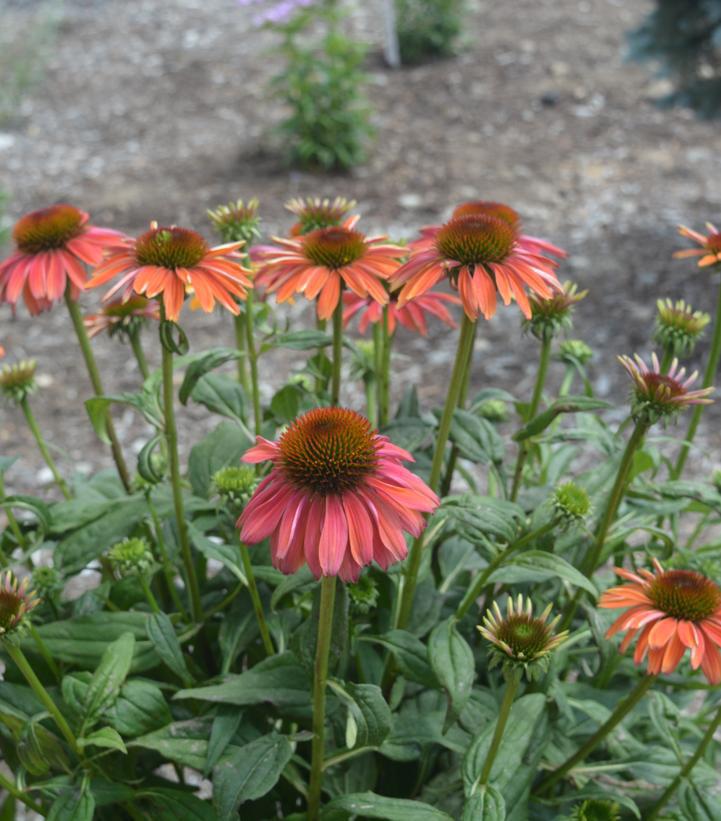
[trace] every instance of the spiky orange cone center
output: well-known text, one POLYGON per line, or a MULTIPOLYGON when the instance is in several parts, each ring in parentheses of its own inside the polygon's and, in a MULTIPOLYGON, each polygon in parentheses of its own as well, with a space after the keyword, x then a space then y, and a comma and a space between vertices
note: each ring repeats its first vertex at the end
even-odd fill
POLYGON ((682 570, 669 570, 659 575, 649 584, 648 595, 655 607, 673 618, 697 622, 709 617, 715 613, 721 605, 721 591, 713 581, 694 571, 682 570))
POLYGON ((352 263, 361 258, 365 252, 364 236, 360 232, 339 226, 316 229, 303 237, 303 250, 306 257, 316 265, 336 270, 352 263))
POLYGON ((452 219, 460 217, 476 215, 485 215, 497 218, 505 222, 515 230, 520 226, 520 215, 512 208, 506 204, 490 201, 478 200, 464 203, 456 207, 452 214, 452 219))
POLYGON ((82 233, 83 215, 79 210, 70 205, 60 204, 32 212, 22 217, 15 225, 13 231, 13 237, 19 250, 29 255, 62 248, 72 239, 82 233))
POLYGON ((208 245, 201 235, 194 231, 176 226, 169 227, 155 227, 142 234, 136 241, 135 255, 139 265, 155 266, 168 269, 185 268, 191 268, 198 264, 205 256, 209 249, 208 245))
POLYGON ((436 247, 444 258, 465 265, 499 263, 506 259, 513 249, 516 237, 515 232, 508 223, 494 216, 477 214, 454 218, 440 228, 436 237, 436 247))

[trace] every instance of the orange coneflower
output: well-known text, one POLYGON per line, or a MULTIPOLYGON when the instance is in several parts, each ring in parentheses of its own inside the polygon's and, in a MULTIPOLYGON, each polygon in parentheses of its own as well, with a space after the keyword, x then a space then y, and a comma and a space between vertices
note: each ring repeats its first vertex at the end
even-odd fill
POLYGON ((404 530, 418 537, 425 527, 424 513, 433 512, 440 500, 423 481, 401 464, 413 460, 412 456, 372 429, 368 420, 351 410, 334 407, 314 409, 297 418, 275 443, 258 436, 256 445, 245 454, 244 461, 254 463, 271 460, 274 467, 257 489, 238 521, 242 541, 255 544, 269 537, 273 565, 284 573, 292 574, 306 562, 316 577, 339 575, 344 581, 356 581, 363 566, 375 561, 384 568, 405 558, 407 551, 404 530))
POLYGON ((389 278, 399 267, 398 258, 406 254, 406 249, 396 245, 384 244, 386 237, 382 235, 369 237, 354 229, 359 217, 353 216, 337 226, 317 229, 297 238, 287 239, 275 237, 276 249, 264 249, 264 262, 257 281, 266 286, 269 293, 275 293, 278 302, 288 301, 295 293, 303 293, 309 301, 318 298, 317 312, 319 319, 329 319, 338 305, 343 284, 360 297, 370 297, 382 305, 388 304, 388 295, 381 281, 389 278))
POLYGON ((707 221, 706 226, 708 234, 704 235, 685 226, 679 226, 679 234, 697 243, 701 247, 676 251, 673 255, 676 258, 700 257, 697 263, 699 267, 705 267, 721 263, 721 232, 711 223, 707 221))
POLYGON ((487 320, 495 313, 497 291, 506 305, 514 298, 525 316, 530 319, 531 309, 525 288, 544 298, 550 298, 555 290, 562 289, 555 273, 556 262, 543 255, 538 245, 529 246, 520 241, 519 227, 507 218, 488 211, 481 211, 453 217, 441 227, 427 231, 421 239, 413 243, 409 260, 391 278, 391 289, 403 286, 399 296, 399 306, 424 294, 446 275, 458 290, 467 316, 475 321, 481 313, 487 320))
MULTIPOLYGON (((426 314, 433 315, 450 327, 455 328, 456 323, 445 304, 460 304, 460 300, 453 295, 429 292, 402 307, 398 306, 396 295, 390 293, 388 307, 388 331, 391 336, 399 324, 424 336, 428 333, 426 314)), ((356 314, 360 314, 359 329, 361 333, 365 333, 369 324, 383 321, 383 306, 370 298, 363 298, 353 293, 344 293, 343 298, 345 307, 343 317, 344 321, 347 325, 356 314)))
POLYGON ((607 639, 622 631, 627 631, 619 649, 626 651, 640 629, 633 661, 638 665, 648 656, 647 670, 651 674, 670 673, 676 669, 687 649, 691 651, 691 665, 694 670, 700 666, 711 684, 721 684, 721 657, 718 649, 721 644, 721 591, 715 583, 698 572, 687 570, 664 570, 658 560, 654 559, 655 573, 642 568, 636 573, 620 568, 615 569, 617 574, 631 582, 605 590, 598 605, 603 608, 629 608, 616 620, 607 633, 607 639))
POLYGON ((119 246, 125 237, 115 230, 88 225, 89 214, 69 204, 57 204, 25 215, 14 226, 13 235, 17 250, 0 264, 0 302, 6 302, 14 307, 21 294, 29 311, 33 316, 48 309, 63 296, 69 281, 73 300, 79 293, 84 287, 87 276, 83 263, 93 267, 100 262, 106 249, 119 246))
POLYGON ((134 325, 147 319, 154 320, 160 320, 160 312, 157 304, 141 296, 134 296, 125 301, 119 297, 101 308, 100 312, 96 314, 86 315, 83 320, 90 339, 107 330, 110 336, 121 330, 131 331, 134 325))
POLYGON ((193 292, 203 310, 209 312, 213 310, 216 300, 236 315, 240 312, 234 298, 244 299, 252 283, 248 276, 250 272, 237 261, 240 257, 238 250, 244 243, 232 242, 211 248, 198 232, 175 226, 161 227, 153 221, 149 230, 136 239, 127 238, 122 249, 109 255, 87 284, 88 289, 104 284, 116 276, 121 278, 102 299, 108 300, 119 293, 123 301, 129 300, 133 292, 152 298, 161 295, 167 318, 174 321, 178 319, 186 294, 193 292))

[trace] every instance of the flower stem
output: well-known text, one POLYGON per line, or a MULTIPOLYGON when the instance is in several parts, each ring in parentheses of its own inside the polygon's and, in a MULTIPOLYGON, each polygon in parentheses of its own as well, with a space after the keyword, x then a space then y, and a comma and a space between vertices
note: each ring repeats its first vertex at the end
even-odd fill
POLYGON ((248 371, 248 367, 246 345, 246 319, 244 311, 234 317, 234 325, 236 348, 242 354, 237 361, 237 370, 238 380, 247 396, 251 394, 251 386, 248 371))
POLYGON ((9 641, 5 641, 2 646, 24 677, 35 694, 52 717, 64 737, 72 749, 81 758, 82 752, 78 746, 76 738, 62 713, 36 675, 20 647, 9 641))
POLYGON ((375 374, 367 374, 364 380, 364 384, 366 397, 367 417, 370 423, 373 428, 378 428, 378 415, 379 407, 378 384, 378 379, 375 374))
POLYGON ((16 799, 41 816, 45 818, 45 811, 39 804, 34 801, 22 791, 16 787, 17 786, 0 771, 0 788, 6 791, 16 799))
POLYGON ((382 322, 382 353, 380 373, 379 394, 379 427, 382 428, 388 424, 390 409, 390 374, 392 350, 392 337, 389 332, 389 309, 387 305, 383 307, 382 322))
POLYGON ((554 519, 537 529, 526 534, 504 548, 476 578, 473 584, 457 607, 455 617, 458 621, 464 617, 474 602, 478 598, 492 573, 512 554, 554 529, 558 523, 558 519, 554 519))
POLYGON ((161 609, 158 604, 157 600, 153 593, 149 582, 147 578, 144 574, 140 574, 140 583, 147 601, 153 613, 159 613, 161 609))
MULTIPOLYGON (((9 503, 5 510, 5 514, 10 528, 19 547, 23 550, 27 548, 27 543, 25 539, 9 503)), ((0 471, 0 503, 4 502, 6 498, 4 479, 4 475, 0 471)), ((3 560, 3 566, 9 563, 3 560)))
POLYGON ((373 335, 374 367, 374 372, 377 396, 376 401, 376 418, 378 421, 376 425, 378 427, 381 416, 382 373, 384 358, 384 353, 383 348, 384 344, 383 329, 382 323, 376 322, 372 323, 373 335))
POLYGON ((246 349, 249 362, 251 383, 251 390, 254 414, 255 435, 260 435, 262 424, 262 412, 260 400, 260 396, 258 372, 258 358, 255 344, 253 312, 254 308, 254 295, 251 289, 247 295, 245 306, 245 317, 246 349))
POLYGON ((128 334, 131 347, 140 371, 142 377, 144 382, 148 377, 150 372, 146 356, 141 341, 140 328, 138 326, 128 334))
POLYGON ((656 681, 657 675, 645 675, 627 697, 617 705, 614 711, 604 724, 580 747, 578 751, 566 760, 561 766, 557 768, 536 788, 535 793, 541 795, 547 792, 574 767, 586 758, 637 704, 656 681))
POLYGON ((672 346, 669 345, 665 347, 659 369, 661 373, 666 373, 668 370, 673 360, 674 356, 674 352, 672 346))
POLYGON ((25 418, 42 456, 46 464, 50 470, 58 487, 67 501, 71 498, 71 494, 67 485, 60 473, 50 453, 40 429, 30 407, 27 396, 23 396, 20 402, 25 418))
POLYGON ((319 817, 323 769, 325 716, 325 696, 334 611, 336 578, 323 576, 321 580, 321 593, 313 686, 313 710, 312 727, 313 733, 311 767, 308 794, 308 821, 316 821, 319 817))
MULTIPOLYGON (((173 353, 165 347, 161 338, 163 386, 163 400, 165 423, 165 434, 167 445, 171 482, 180 550, 186 574, 191 606, 192 617, 196 622, 201 620, 202 612, 199 587, 194 563, 189 541, 182 494, 176 425, 174 407, 173 372, 173 353)), ((161 302, 161 328, 166 316, 161 302)))
POLYGON ((334 407, 339 405, 341 382, 342 349, 343 333, 343 303, 340 297, 339 301, 334 311, 333 316, 333 339, 332 348, 333 354, 331 388, 331 403, 334 407))
POLYGON ((511 709, 520 682, 521 670, 513 670, 506 681, 506 688, 499 712, 494 732, 481 774, 475 786, 484 786, 488 783, 495 760, 502 741, 504 732, 511 709))
MULTIPOLYGON (((528 410, 527 421, 532 420, 538 411, 546 379, 552 346, 553 337, 544 337, 541 344, 539 364, 532 396, 528 410)), ((516 501, 521 484, 523 473, 523 468, 527 457, 528 451, 525 443, 520 443, 517 458, 510 497, 510 501, 516 501)))
MULTIPOLYGON (((73 299, 68 285, 65 295, 65 301, 81 350, 95 395, 99 397, 104 396, 105 394, 100 374, 77 302, 73 299)), ((125 488, 128 492, 131 486, 129 474, 110 412, 106 410, 105 427, 110 440, 112 453, 120 479, 125 488)))
POLYGON ((36 628, 31 622, 28 622, 28 631, 35 643, 40 654, 59 685, 62 679, 59 668, 47 648, 36 628))
POLYGON ((648 821, 654 821, 659 815, 661 811, 674 794, 684 779, 688 777, 695 766, 702 757, 713 738, 721 723, 721 706, 720 706, 693 754, 653 806, 649 809, 644 817, 648 821))
MULTIPOLYGON (((721 357, 721 283, 718 292, 716 310, 714 320, 714 327, 711 348, 704 375, 702 387, 710 387, 713 383, 721 357)), ((671 479, 678 479, 681 475, 688 457, 691 445, 695 437, 705 405, 699 404, 694 406, 684 441, 671 474, 671 479)))
POLYGON ((249 553, 247 546, 241 543, 240 550, 243 568, 247 581, 247 586, 265 650, 268 656, 272 656, 275 651, 270 635, 264 613, 262 604, 256 582, 249 553))
MULTIPOLYGON (((453 413, 457 407, 465 377, 465 373, 470 365, 476 322, 471 320, 464 314, 451 378, 444 409, 439 426, 429 481, 430 488, 435 491, 438 489, 445 449, 449 436, 453 413)), ((411 547, 406 568, 398 618, 398 626, 401 630, 406 627, 410 619, 423 549, 423 533, 414 540, 411 547)))
POLYGON ((177 590, 174 581, 174 571, 168 554, 167 549, 163 535, 162 526, 149 492, 146 492, 146 501, 152 520, 155 539, 154 539, 162 566, 168 592, 176 608, 185 620, 188 617, 177 590))

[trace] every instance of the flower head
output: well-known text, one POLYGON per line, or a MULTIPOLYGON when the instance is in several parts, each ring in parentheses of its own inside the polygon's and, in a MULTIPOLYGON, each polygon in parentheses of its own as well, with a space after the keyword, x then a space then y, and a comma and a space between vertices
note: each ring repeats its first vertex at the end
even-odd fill
POLYGON ((700 233, 684 226, 679 226, 678 233, 696 243, 701 247, 681 250, 674 252, 674 258, 688 258, 699 257, 698 267, 707 267, 721 263, 721 233, 711 222, 706 223, 707 234, 700 233))
POLYGON ((123 241, 123 235, 114 230, 88 225, 89 215, 69 204, 57 204, 25 215, 14 226, 13 233, 16 249, 8 258, 0 263, 0 303, 6 302, 14 307, 21 295, 32 316, 50 308, 63 296, 69 284, 71 297, 75 300, 84 287, 87 276, 84 264, 91 266, 99 264, 106 249, 117 247, 123 241))
POLYGON ((609 639, 618 632, 627 631, 619 649, 624 652, 638 634, 634 661, 638 666, 648 657, 647 672, 654 675, 674 672, 687 650, 690 650, 691 665, 694 670, 700 667, 711 684, 721 684, 721 590, 712 580, 695 571, 679 569, 664 570, 658 560, 654 559, 654 573, 643 568, 636 573, 618 567, 615 572, 630 583, 610 588, 603 593, 599 602, 601 608, 628 608, 616 620, 606 634, 609 639))
POLYGON ((481 417, 491 422, 499 423, 507 420, 509 414, 507 402, 502 399, 490 397, 482 400, 474 409, 481 417))
POLYGON ((382 305, 388 304, 389 297, 381 281, 389 278, 398 268, 397 258, 407 252, 399 246, 384 244, 385 236, 367 237, 355 229, 358 217, 351 217, 340 225, 316 229, 304 235, 289 239, 275 238, 275 253, 266 248, 258 281, 266 286, 269 293, 275 293, 278 302, 286 302, 296 293, 303 293, 308 300, 317 300, 317 315, 322 319, 330 318, 339 302, 342 286, 346 287, 362 298, 368 297, 382 305))
POLYGON ((391 289, 402 287, 398 300, 400 307, 425 293, 444 277, 448 277, 452 285, 458 289, 467 316, 475 321, 481 313, 487 320, 495 313, 497 291, 506 305, 514 298, 526 317, 531 318, 531 309, 525 287, 545 298, 551 298, 553 291, 561 288, 555 274, 556 262, 543 255, 537 247, 530 247, 522 242, 516 226, 495 212, 482 211, 454 217, 441 227, 428 229, 410 248, 410 258, 391 278, 391 289))
POLYGON ((144 575, 154 567, 155 561, 149 545, 144 538, 128 538, 112 546, 107 553, 107 558, 117 576, 122 577, 144 575))
POLYGON ((525 327, 540 340, 551 339, 560 330, 566 330, 572 328, 572 314, 574 306, 587 295, 588 291, 578 291, 576 283, 565 282, 561 291, 555 293, 547 299, 534 295, 530 296, 531 310, 531 319, 524 322, 525 327))
POLYGON ((43 565, 35 568, 32 573, 32 585, 38 596, 42 599, 52 599, 64 590, 64 581, 58 570, 51 566, 43 565))
POLYGON ((332 200, 326 198, 322 199, 318 197, 310 197, 306 198, 294 198, 285 203, 285 208, 296 216, 297 222, 291 227, 291 235, 298 236, 306 234, 318 229, 341 225, 345 216, 356 206, 356 201, 347 199, 343 197, 336 197, 332 200))
POLYGON ((558 359, 566 364, 575 366, 587 364, 593 356, 593 351, 583 340, 573 339, 568 339, 561 342, 558 353, 558 359))
POLYGON ((126 302, 121 298, 112 300, 102 307, 99 313, 85 316, 83 320, 89 337, 93 337, 105 331, 112 337, 118 333, 133 334, 145 320, 160 320, 160 314, 158 305, 142 296, 132 296, 126 302))
POLYGON ((557 616, 549 623, 548 618, 552 609, 550 603, 540 616, 533 616, 533 606, 530 599, 519 594, 516 599, 509 595, 507 602, 507 613, 504 617, 496 601, 484 616, 482 625, 478 626, 479 632, 493 645, 491 663, 495 664, 502 663, 506 666, 521 666, 530 679, 546 669, 552 652, 567 639, 568 631, 563 631, 554 635, 554 629, 561 616, 557 616))
POLYGON ((553 504, 556 513, 567 523, 582 521, 589 513, 591 505, 587 492, 581 487, 573 482, 569 481, 560 485, 555 488, 553 496, 553 504))
MULTIPOLYGON (((460 304, 460 300, 452 295, 433 292, 428 292, 402 307, 398 306, 397 295, 389 294, 388 313, 388 331, 390 335, 394 334, 398 324, 424 336, 428 333, 427 315, 435 316, 450 327, 455 328, 456 323, 446 306, 452 304, 460 304)), ((371 323, 375 324, 383 321, 383 306, 371 298, 363 298, 354 293, 344 293, 343 298, 345 306, 343 315, 344 321, 347 325, 355 315, 360 315, 359 326, 360 333, 365 333, 371 323)))
POLYGON ((380 592, 376 582, 371 575, 366 573, 359 578, 357 582, 348 585, 348 592, 351 608, 354 614, 363 616, 368 614, 376 608, 380 596, 380 592))
POLYGON ((212 478, 212 486, 223 502, 232 508, 239 508, 246 504, 251 497, 258 483, 255 471, 252 467, 242 465, 240 466, 227 466, 217 471, 212 478))
POLYGON ((621 817, 620 806, 617 802, 601 799, 587 799, 573 808, 569 817, 569 821, 620 821, 621 817))
POLYGON ((634 381, 634 392, 632 414, 635 420, 644 419, 650 424, 675 413, 686 406, 698 404, 709 404, 713 401, 709 397, 715 388, 711 387, 689 390, 699 375, 696 371, 687 378, 685 368, 678 368, 678 360, 674 359, 666 373, 662 373, 657 356, 653 353, 650 368, 639 355, 635 355, 634 359, 624 356, 617 357, 634 381))
POLYGON ((36 596, 35 591, 28 589, 30 580, 27 576, 19 583, 14 574, 9 570, 0 575, 0 639, 20 628, 26 615, 41 603, 36 596))
POLYGON ((35 379, 36 361, 28 358, 12 365, 5 365, 0 370, 0 391, 12 401, 18 403, 37 389, 37 384, 35 379))
POLYGON ((258 436, 256 445, 245 454, 244 461, 254 463, 271 460, 274 465, 269 475, 263 480, 238 520, 242 541, 255 544, 269 537, 273 565, 286 574, 293 573, 306 562, 316 577, 339 575, 345 581, 357 581, 362 567, 375 561, 384 569, 405 557, 407 552, 404 530, 417 538, 426 525, 422 514, 435 510, 440 500, 426 484, 401 464, 412 460, 412 456, 372 429, 368 420, 351 410, 333 407, 314 409, 297 418, 274 443, 258 436))
POLYGON ((687 356, 691 354, 699 338, 710 321, 709 314, 699 311, 695 311, 683 300, 678 300, 674 303, 671 299, 657 300, 657 309, 656 328, 654 337, 655 341, 665 349, 670 349, 674 356, 687 356))
POLYGON ((252 198, 246 203, 241 199, 224 205, 220 205, 215 209, 206 211, 217 233, 225 243, 243 241, 247 247, 254 240, 260 236, 258 209, 259 203, 257 198, 252 198))
POLYGON ((177 321, 187 293, 193 292, 204 312, 213 311, 216 300, 237 316, 239 309, 235 299, 244 299, 252 283, 248 276, 250 272, 240 264, 238 251, 243 242, 233 242, 211 248, 198 232, 175 226, 161 227, 153 221, 149 230, 136 239, 127 238, 123 248, 112 253, 94 273, 87 287, 97 287, 116 277, 121 277, 105 296, 105 301, 120 293, 123 302, 129 300, 134 292, 151 298, 160 297, 168 319, 177 321))

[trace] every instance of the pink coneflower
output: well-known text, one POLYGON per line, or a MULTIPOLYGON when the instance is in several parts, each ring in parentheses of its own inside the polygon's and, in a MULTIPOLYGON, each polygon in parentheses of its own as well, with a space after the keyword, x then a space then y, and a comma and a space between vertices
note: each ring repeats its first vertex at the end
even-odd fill
POLYGON ((269 537, 273 565, 284 573, 291 574, 307 562, 315 577, 339 575, 345 581, 356 581, 363 566, 375 561, 384 568, 403 559, 408 553, 403 531, 418 537, 426 525, 422 513, 434 511, 440 501, 424 482, 400 463, 413 460, 411 455, 374 431, 367 420, 352 410, 334 407, 311 410, 294 421, 275 443, 258 436, 256 445, 245 454, 244 461, 254 463, 271 460, 274 467, 257 489, 238 521, 242 541, 255 544, 269 537))
POLYGON ((688 648, 691 652, 691 665, 694 670, 700 666, 711 684, 721 684, 721 657, 718 650, 721 645, 721 591, 715 583, 698 572, 686 570, 664 570, 658 560, 654 559, 655 573, 642 568, 636 573, 620 568, 615 568, 617 574, 630 582, 607 590, 602 595, 598 606, 602 608, 628 608, 614 623, 607 633, 607 639, 622 631, 627 632, 619 648, 625 652, 640 630, 633 661, 639 666, 648 655, 648 674, 673 673, 688 648))
POLYGON ((21 294, 32 316, 48 309, 64 295, 68 281, 71 287, 71 297, 75 299, 84 287, 87 276, 83 263, 93 267, 101 261, 105 249, 118 246, 125 237, 115 230, 88 225, 89 214, 67 204, 58 204, 24 215, 14 226, 13 235, 17 250, 0 264, 0 302, 6 302, 14 307, 21 294))
POLYGON ((145 320, 160 320, 160 312, 157 304, 141 296, 134 296, 125 301, 121 297, 111 301, 101 309, 100 313, 85 316, 83 320, 90 339, 107 330, 111 336, 120 330, 131 330, 134 325, 145 320))
POLYGON ((149 230, 136 239, 127 238, 122 249, 108 256, 105 261, 94 273, 87 287, 97 287, 116 277, 121 277, 103 298, 105 302, 118 293, 123 301, 129 300, 133 292, 152 298, 161 296, 167 318, 174 321, 178 319, 186 294, 193 292, 203 310, 209 312, 213 310, 216 300, 234 314, 240 313, 234 298, 245 299, 248 289, 253 286, 247 271, 240 263, 238 250, 244 243, 232 242, 211 248, 198 232, 176 226, 160 227, 153 221, 149 230))
POLYGON ((506 305, 514 298, 525 316, 530 319, 531 309, 525 288, 544 298, 550 298, 554 290, 562 289, 554 271, 557 263, 519 243, 517 229, 505 219, 486 213, 478 213, 455 217, 431 234, 414 243, 409 260, 393 276, 390 283, 393 290, 402 286, 398 300, 400 307, 425 293, 446 276, 458 290, 467 316, 475 321, 481 313, 487 320, 496 312, 496 291, 506 305))
POLYGON ((698 377, 697 371, 686 377, 686 368, 679 368, 678 360, 674 359, 666 373, 662 373, 657 356, 653 352, 650 368, 637 353, 633 359, 627 356, 619 356, 618 359, 634 381, 634 415, 641 413, 650 413, 654 422, 659 417, 669 415, 690 405, 711 404, 710 394, 715 390, 712 386, 695 390, 688 390, 698 377))
POLYGON ((26 615, 39 605, 39 600, 34 590, 29 589, 30 577, 25 577, 20 584, 14 574, 9 570, 0 575, 0 638, 14 631, 20 627, 26 615))
POLYGON ((346 220, 342 225, 316 229, 302 236, 290 239, 274 238, 277 245, 274 255, 266 250, 264 263, 256 281, 265 285, 269 293, 275 293, 278 302, 286 302, 296 293, 302 293, 309 300, 317 299, 317 314, 320 319, 330 319, 339 302, 343 285, 361 297, 369 297, 382 305, 388 304, 388 295, 381 281, 389 278, 399 267, 397 259, 406 253, 406 248, 384 243, 385 235, 368 237, 354 229, 359 217, 355 216, 346 220))
POLYGON ((684 258, 699 257, 698 266, 705 267, 721 263, 721 233, 712 223, 706 222, 706 228, 709 233, 705 235, 684 226, 679 226, 679 234, 697 243, 701 247, 681 250, 674 252, 674 258, 684 258))
MULTIPOLYGON (((398 324, 425 336, 428 332, 426 314, 435 316, 450 327, 455 328, 456 323, 445 304, 460 304, 460 300, 453 295, 429 292, 399 308, 395 296, 391 293, 388 305, 388 331, 390 335, 394 333, 398 324)), ((361 333, 365 333, 369 324, 383 321, 383 306, 369 298, 362 298, 353 293, 344 293, 343 298, 345 307, 343 317, 345 325, 355 316, 360 313, 359 328, 361 333)))

